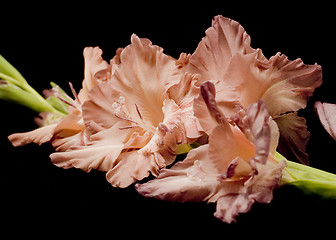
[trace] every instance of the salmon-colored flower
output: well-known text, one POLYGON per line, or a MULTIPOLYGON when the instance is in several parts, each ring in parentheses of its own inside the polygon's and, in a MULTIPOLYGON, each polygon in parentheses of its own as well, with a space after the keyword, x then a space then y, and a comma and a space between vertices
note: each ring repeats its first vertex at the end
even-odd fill
POLYGON ((162 48, 154 45, 147 39, 141 39, 132 34, 131 44, 120 52, 120 64, 111 66, 115 69, 109 80, 99 84, 88 93, 88 100, 82 106, 84 124, 91 133, 87 146, 80 146, 72 148, 65 152, 55 153, 51 155, 52 162, 58 166, 66 168, 75 167, 88 171, 95 169, 107 172, 106 178, 115 187, 126 187, 136 181, 147 177, 150 173, 157 177, 160 170, 174 161, 176 156, 177 145, 181 143, 188 143, 201 135, 196 129, 196 121, 193 115, 192 101, 198 93, 197 88, 194 84, 198 76, 186 73, 182 74, 179 69, 176 60, 164 54, 162 48))
POLYGON ((209 143, 190 151, 185 160, 177 163, 170 169, 164 169, 157 178, 146 183, 135 185, 138 192, 145 196, 166 200, 183 202, 188 201, 198 201, 217 202, 216 217, 228 223, 232 222, 239 213, 248 211, 254 202, 269 203, 272 198, 272 191, 278 185, 282 175, 282 171, 285 166, 284 162, 278 163, 273 158, 276 146, 277 139, 271 139, 277 137, 276 130, 276 125, 270 125, 271 119, 267 111, 265 103, 261 100, 248 107, 245 113, 241 113, 235 120, 229 123, 216 104, 214 86, 209 82, 204 82, 202 86, 201 93, 209 110, 210 115, 217 125, 209 136, 209 143))
POLYGON ((110 65, 101 58, 102 51, 97 46, 96 48, 88 47, 84 49, 85 71, 85 77, 83 81, 83 87, 78 96, 70 83, 70 86, 75 98, 74 100, 70 97, 56 85, 52 83, 53 89, 44 91, 47 101, 54 103, 59 103, 60 98, 64 104, 63 107, 67 115, 58 115, 57 113, 49 112, 44 112, 40 114, 40 118, 35 119, 39 127, 39 128, 29 132, 23 133, 16 133, 9 136, 9 139, 14 146, 21 146, 33 142, 39 144, 51 141, 56 150, 61 151, 66 151, 69 147, 79 145, 85 145, 86 137, 84 133, 86 129, 83 123, 81 107, 83 103, 87 98, 87 92, 98 84, 99 80, 95 77, 95 73, 106 68, 110 65))
MULTIPOLYGON (((183 70, 193 73, 200 74, 199 85, 206 81, 212 81, 216 86, 217 93, 216 100, 221 111, 228 116, 231 116, 242 108, 245 108, 261 99, 264 101, 271 116, 277 122, 281 135, 280 148, 286 152, 287 157, 292 156, 302 161, 307 163, 308 157, 304 150, 309 137, 309 133, 306 126, 305 120, 297 115, 296 111, 305 107, 308 99, 316 88, 320 86, 322 82, 322 73, 320 65, 305 65, 300 58, 290 62, 285 55, 278 53, 269 59, 265 57, 260 49, 253 49, 250 45, 250 37, 239 23, 233 20, 221 16, 217 16, 213 19, 212 26, 206 31, 206 35, 199 44, 195 52, 190 56, 185 54, 181 54, 180 64, 183 70)), ((203 105, 203 109, 207 108, 203 105)))

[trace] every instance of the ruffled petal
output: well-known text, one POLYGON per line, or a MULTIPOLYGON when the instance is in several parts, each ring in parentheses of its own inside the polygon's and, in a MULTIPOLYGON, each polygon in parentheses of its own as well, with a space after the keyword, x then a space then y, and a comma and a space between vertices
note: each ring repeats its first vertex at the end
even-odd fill
POLYGON ((232 57, 237 53, 246 54, 256 51, 250 47, 250 38, 243 28, 238 22, 222 16, 215 16, 212 22, 212 27, 206 30, 206 35, 199 44, 195 52, 192 54, 186 67, 186 71, 193 73, 197 73, 201 75, 200 83, 209 80, 222 80, 232 57))
POLYGON ((132 119, 140 121, 142 120, 148 124, 155 127, 163 120, 163 114, 162 109, 164 99, 168 98, 167 93, 167 89, 178 82, 181 76, 173 59, 163 53, 163 49, 151 43, 148 39, 141 39, 133 34, 131 38, 132 43, 123 50, 120 56, 120 65, 116 68, 115 73, 112 78, 112 84, 113 88, 120 92, 126 99, 125 103, 131 115, 132 119))
POLYGON ((269 62, 264 62, 259 68, 265 68, 258 73, 259 76, 263 75, 269 79, 269 86, 263 95, 262 98, 265 102, 269 111, 270 115, 275 116, 292 111, 296 111, 306 106, 308 98, 313 94, 314 90, 322 84, 322 71, 321 66, 316 64, 312 65, 304 64, 302 60, 298 59, 291 61, 284 55, 279 53, 270 58, 269 62))
POLYGON ((130 132, 126 129, 120 131, 121 124, 115 124, 114 126, 107 130, 102 131, 91 136, 90 139, 90 143, 86 146, 79 146, 68 149, 68 151, 64 152, 60 152, 54 153, 50 155, 51 160, 55 165, 59 167, 66 168, 76 167, 88 172, 92 169, 96 169, 102 171, 106 171, 110 170, 113 166, 115 161, 118 157, 123 149, 124 145, 124 140, 130 132))
POLYGON ((101 56, 102 54, 102 50, 98 47, 86 47, 83 52, 85 65, 84 75, 84 79, 82 85, 82 89, 79 94, 79 98, 83 103, 87 98, 87 93, 99 83, 95 77, 95 74, 99 71, 107 68, 110 65, 105 61, 103 60, 101 56))
POLYGON ((316 102, 315 104, 315 108, 321 122, 326 131, 328 132, 330 136, 334 138, 336 141, 336 104, 335 104, 316 102))
POLYGON ((149 175, 147 170, 145 176, 136 176, 140 179, 135 178, 134 176, 134 172, 136 167, 138 163, 138 161, 142 161, 145 159, 139 159, 141 158, 140 154, 136 151, 130 151, 132 152, 127 152, 121 153, 119 157, 116 161, 116 164, 108 171, 106 175, 106 179, 110 182, 112 186, 124 188, 127 187, 133 183, 138 180, 140 180, 149 175))
POLYGON ((110 128, 115 124, 121 120, 120 117, 124 117, 124 99, 126 98, 120 96, 120 93, 114 90, 109 82, 103 82, 98 85, 89 92, 89 100, 85 102, 82 107, 83 115, 83 119, 87 128, 91 129, 93 132, 98 131, 97 127, 106 129, 110 128))
MULTIPOLYGON (((135 186, 137 191, 144 196, 148 197, 152 197, 163 200, 170 201, 176 201, 180 202, 193 201, 195 202, 208 200, 212 198, 217 194, 220 183, 217 179, 215 175, 208 175, 202 170, 203 164, 203 160, 208 158, 207 151, 208 145, 204 145, 196 149, 191 150, 185 160, 177 163, 170 169, 163 169, 157 178, 146 183, 142 184, 136 184, 135 186)), ((211 165, 209 166, 205 166, 206 171, 211 171, 211 165)))
POLYGON ((195 139, 201 136, 201 134, 198 130, 196 117, 194 115, 193 106, 194 100, 199 94, 199 87, 195 86, 200 76, 196 74, 185 73, 181 79, 180 82, 174 85, 168 89, 168 93, 170 98, 174 100, 181 110, 181 114, 182 122, 184 123, 184 127, 186 132, 186 136, 190 139, 195 139))
POLYGON ((17 133, 9 135, 8 138, 15 147, 19 146, 23 146, 25 145, 33 142, 39 145, 40 145, 49 141, 52 139, 54 132, 55 127, 56 129, 57 124, 53 124, 45 126, 35 129, 35 130, 24 133, 17 133))

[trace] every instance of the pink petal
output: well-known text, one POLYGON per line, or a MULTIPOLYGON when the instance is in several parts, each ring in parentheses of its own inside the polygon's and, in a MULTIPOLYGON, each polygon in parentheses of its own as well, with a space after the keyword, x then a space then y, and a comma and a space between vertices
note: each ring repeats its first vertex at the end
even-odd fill
POLYGON ((313 93, 315 89, 321 85, 322 81, 322 73, 321 66, 317 65, 305 65, 302 60, 298 59, 291 61, 284 55, 278 53, 262 66, 264 70, 260 71, 260 74, 264 74, 268 78, 269 86, 267 90, 263 95, 262 98, 265 102, 269 111, 272 116, 276 116, 291 111, 296 111, 306 106, 307 100, 313 93))
POLYGON ((87 93, 98 84, 98 82, 95 77, 95 74, 99 71, 108 67, 109 66, 107 62, 102 59, 101 54, 102 56, 102 51, 100 48, 96 47, 95 48, 91 47, 86 47, 83 52, 85 65, 84 77, 83 84, 82 82, 83 87, 79 94, 79 95, 81 102, 84 102, 87 98, 87 93))
POLYGON ((201 132, 197 130, 197 121, 193 111, 193 106, 194 100, 199 94, 199 87, 196 86, 196 82, 198 81, 199 75, 193 74, 185 73, 179 82, 168 89, 168 93, 171 99, 173 99, 182 111, 181 114, 182 121, 184 124, 186 135, 189 139, 195 139, 201 136, 201 132))
POLYGON ((246 54, 256 51, 250 47, 250 37, 239 23, 233 20, 219 16, 215 16, 212 22, 212 27, 206 30, 206 35, 199 44, 196 50, 192 55, 186 68, 186 71, 193 73, 197 73, 201 75, 201 83, 208 80, 222 80, 229 64, 232 56, 238 53, 242 54, 246 54))
POLYGON ((216 175, 210 176, 210 177, 203 173, 197 163, 207 158, 207 144, 191 151, 190 152, 185 160, 176 164, 170 169, 163 169, 157 178, 146 183, 142 184, 136 184, 135 186, 137 191, 141 194, 147 197, 154 197, 163 200, 183 202, 190 201, 204 201, 208 200, 216 195, 218 190, 219 181, 217 181, 216 175))
POLYGON ((330 136, 334 138, 336 141, 336 105, 334 104, 317 102, 315 104, 315 108, 321 122, 326 131, 328 132, 330 136))
POLYGON ((116 162, 115 166, 108 171, 106 175, 106 179, 110 182, 112 186, 124 188, 127 187, 136 181, 148 176, 149 173, 147 168, 146 174, 143 176, 136 176, 140 179, 133 177, 135 169, 139 161, 147 161, 143 159, 139 159, 142 157, 141 156, 137 151, 130 151, 132 152, 127 152, 121 153, 119 157, 116 161, 116 162))
POLYGON ((115 161, 118 157, 123 149, 124 145, 124 140, 129 133, 128 130, 119 130, 120 124, 116 124, 111 128, 107 130, 102 131, 96 134, 91 136, 89 146, 79 146, 71 148, 65 152, 60 152, 54 153, 50 155, 51 160, 56 166, 64 168, 76 167, 88 172, 92 169, 96 169, 102 171, 107 171, 111 169, 115 161))
POLYGON ((57 124, 53 124, 38 128, 32 131, 24 133, 19 133, 11 134, 8 138, 15 147, 20 146, 22 146, 33 142, 39 145, 46 142, 50 141, 53 136, 54 130, 56 128, 57 124))
POLYGON ((163 104, 163 100, 168 97, 166 92, 169 87, 177 83, 181 77, 174 60, 163 53, 163 49, 151 43, 148 39, 141 39, 133 34, 131 38, 132 43, 123 50, 120 56, 121 65, 118 65, 112 78, 112 87, 118 91, 127 99, 126 104, 129 110, 133 109, 130 113, 134 120, 139 119, 138 112, 140 112, 143 119, 153 126, 157 126, 164 118, 162 110, 163 104), (135 105, 138 110, 139 111, 135 111, 135 105))
MULTIPOLYGON (((104 129, 108 129, 121 120, 116 115, 124 116, 123 110, 123 103, 120 102, 121 98, 120 93, 116 91, 111 87, 111 83, 107 82, 103 82, 98 85, 89 92, 89 96, 88 101, 84 102, 82 108, 83 114, 83 118, 87 128, 97 128, 97 125, 104 129)), ((96 129, 91 129, 94 131, 96 129)))

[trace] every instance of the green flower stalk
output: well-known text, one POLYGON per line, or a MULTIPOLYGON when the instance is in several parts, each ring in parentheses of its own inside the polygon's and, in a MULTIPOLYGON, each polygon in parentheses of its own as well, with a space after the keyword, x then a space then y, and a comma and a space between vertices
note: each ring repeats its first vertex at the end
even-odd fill
MULTIPOLYGON (((55 97, 55 96, 47 99, 43 98, 36 90, 29 85, 25 79, 5 58, 0 55, 0 99, 1 99, 17 103, 29 108, 37 112, 48 112, 56 114, 64 117, 67 113, 65 105, 62 101, 55 97)), ((53 83, 51 83, 52 87, 57 86, 53 83)))
POLYGON ((327 172, 305 165, 293 162, 288 160, 280 154, 277 151, 274 157, 276 161, 280 162, 285 160, 287 164, 283 172, 282 178, 281 185, 293 185, 299 188, 308 194, 317 194, 323 197, 328 198, 336 199, 336 175, 331 173, 327 172))

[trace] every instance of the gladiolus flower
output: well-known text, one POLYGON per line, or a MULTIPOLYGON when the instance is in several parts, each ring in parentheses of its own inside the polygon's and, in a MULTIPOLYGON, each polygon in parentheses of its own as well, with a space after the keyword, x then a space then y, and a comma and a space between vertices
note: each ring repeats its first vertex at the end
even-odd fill
POLYGON ((196 129, 196 120, 192 114, 192 101, 198 93, 197 88, 194 83, 197 79, 197 75, 183 74, 179 71, 176 60, 164 54, 162 48, 154 45, 147 39, 141 39, 132 34, 131 40, 132 44, 123 49, 120 54, 120 63, 112 66, 114 70, 110 79, 103 83, 99 84, 88 93, 88 100, 82 106, 84 124, 91 132, 87 146, 74 147, 65 152, 54 153, 50 156, 53 163, 63 168, 76 167, 88 171, 95 169, 107 172, 106 179, 115 187, 126 187, 136 181, 147 177, 150 173, 155 176, 159 175, 160 170, 174 161, 177 153, 177 144, 188 143, 201 135, 196 129))
POLYGON ((234 121, 228 122, 225 116, 219 109, 215 101, 216 90, 211 82, 204 82, 201 88, 201 94, 214 121, 217 125, 209 136, 209 143, 190 151, 185 160, 175 164, 172 168, 163 170, 157 178, 144 184, 137 184, 136 188, 141 195, 166 200, 183 202, 190 201, 198 201, 217 202, 216 217, 228 223, 232 222, 238 214, 249 210, 254 202, 269 203, 272 198, 272 191, 280 182, 285 161, 278 163, 273 157, 276 145, 271 144, 278 141, 271 138, 278 137, 276 125, 270 125, 271 119, 267 111, 265 103, 261 100, 247 108, 246 112, 239 115, 234 121))
MULTIPOLYGON (((181 54, 180 63, 184 71, 200 74, 199 85, 206 81, 211 81, 215 84, 217 92, 216 99, 218 106, 226 116, 231 116, 241 109, 245 108, 261 99, 265 102, 268 112, 277 123, 280 131, 280 150, 289 157, 298 159, 302 162, 308 163, 308 156, 305 152, 306 144, 309 138, 305 120, 297 115, 296 111, 305 107, 308 99, 322 82, 322 73, 320 65, 305 65, 300 58, 290 62, 285 55, 278 53, 268 60, 259 49, 253 49, 250 45, 250 37, 238 22, 221 16, 217 16, 213 19, 212 26, 206 31, 206 35, 201 41, 192 55, 181 54)), ((206 107, 203 102, 203 112, 206 107)))
POLYGON ((55 111, 47 109, 35 109, 40 112, 41 112, 40 117, 35 120, 39 127, 39 128, 29 132, 23 133, 16 133, 9 136, 9 139, 14 146, 21 146, 33 142, 39 144, 51 141, 56 150, 61 151, 65 151, 72 146, 85 145, 86 137, 84 133, 86 130, 84 125, 82 122, 82 113, 81 109, 82 103, 86 100, 88 91, 98 84, 99 80, 95 78, 94 74, 99 71, 108 67, 108 63, 101 58, 102 51, 98 48, 91 48, 89 47, 84 49, 85 71, 85 77, 83 81, 83 88, 78 95, 70 84, 72 92, 75 97, 74 100, 65 93, 60 87, 53 83, 51 83, 53 89, 43 91, 46 98, 45 102, 64 112, 66 114, 60 114, 59 111, 55 111))

